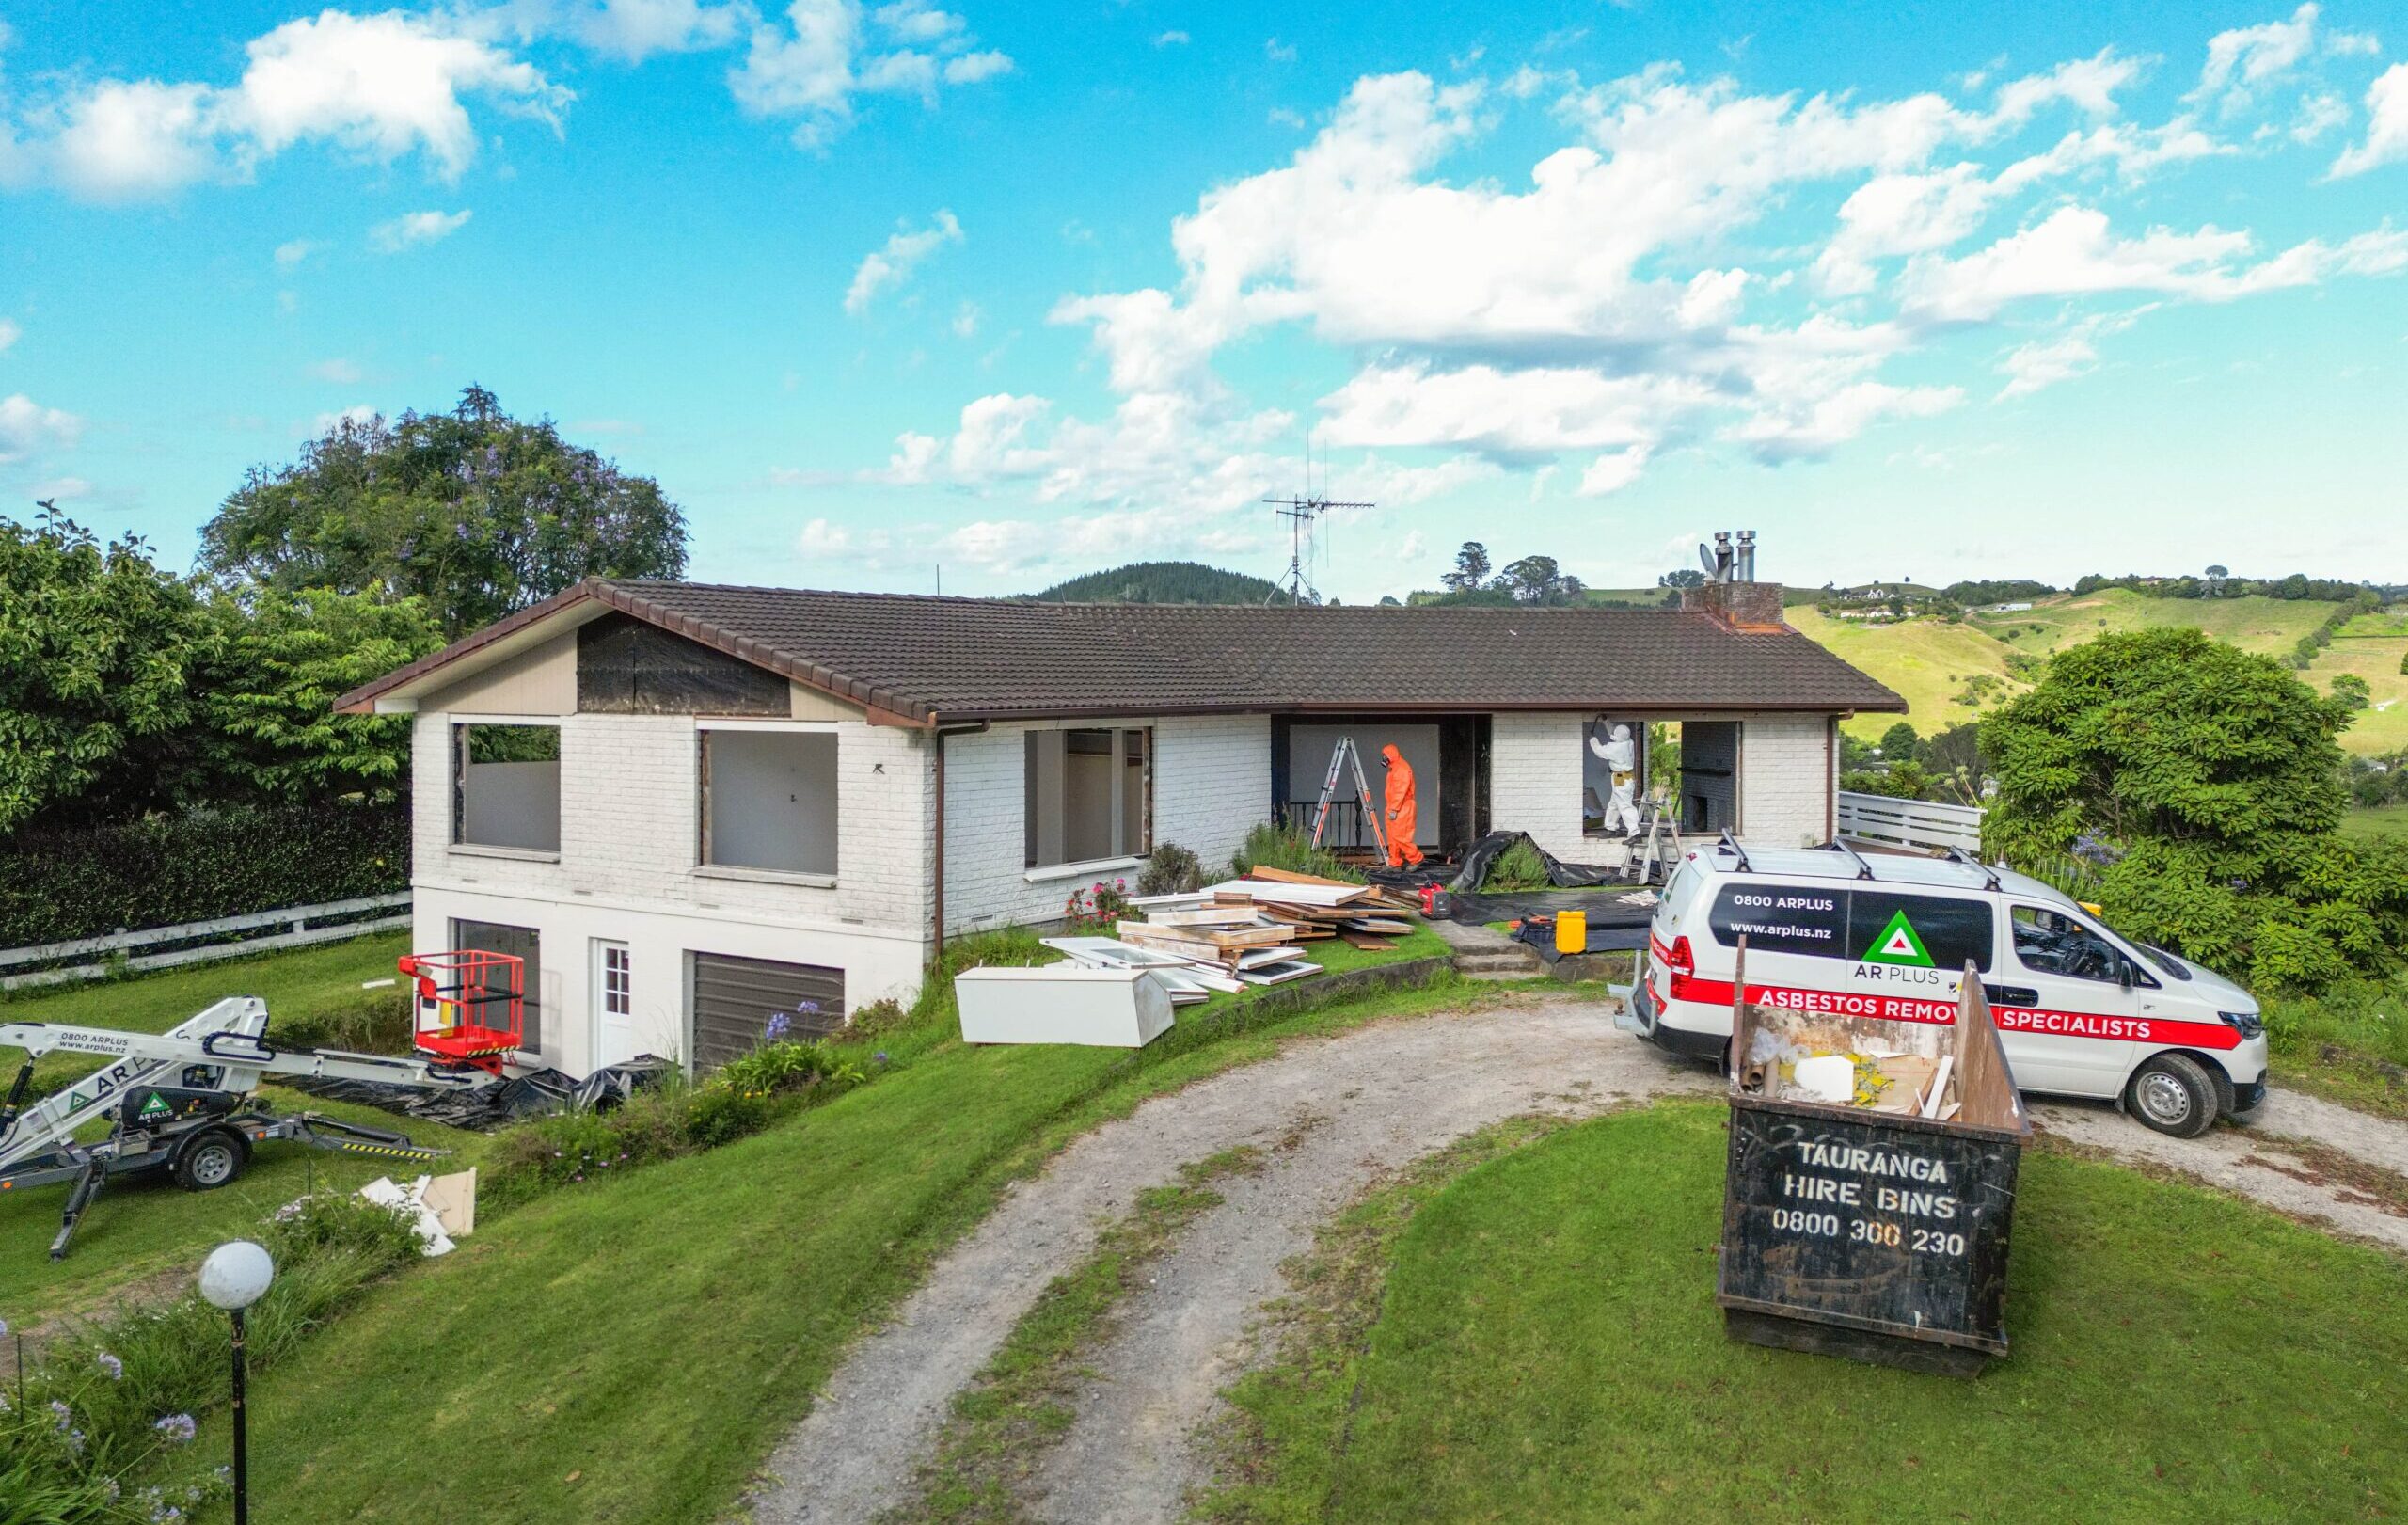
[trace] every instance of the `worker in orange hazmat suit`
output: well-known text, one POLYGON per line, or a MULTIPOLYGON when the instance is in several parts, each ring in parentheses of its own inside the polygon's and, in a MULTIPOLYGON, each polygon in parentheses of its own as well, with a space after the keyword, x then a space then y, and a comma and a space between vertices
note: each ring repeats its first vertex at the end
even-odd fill
POLYGON ((1416 841, 1418 814, 1415 773, 1395 744, 1383 747, 1383 757, 1386 768, 1385 811, 1388 866, 1419 866, 1424 858, 1416 841))

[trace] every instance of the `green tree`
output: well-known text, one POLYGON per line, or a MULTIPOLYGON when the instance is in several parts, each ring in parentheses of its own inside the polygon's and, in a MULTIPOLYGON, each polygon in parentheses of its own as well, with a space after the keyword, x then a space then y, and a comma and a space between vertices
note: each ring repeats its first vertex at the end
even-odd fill
POLYGON ((2332 697, 2353 712, 2365 710, 2370 707, 2370 688, 2366 679, 2353 674, 2343 673, 2333 676, 2330 687, 2332 697))
POLYGON ((1883 757, 1892 762, 1915 760, 1919 756, 1921 739, 1911 724, 1902 720, 1893 724, 1885 730, 1878 744, 1883 757))
POLYGON ((195 677, 207 661, 214 634, 193 585, 153 565, 141 540, 128 535, 103 548, 87 531, 45 505, 31 527, 0 516, 0 833, 40 815, 61 824, 139 812, 174 795, 196 707, 195 677))
POLYGON ((1707 580, 1703 571, 1693 568, 1683 568, 1660 575, 1657 585, 1677 590, 1703 587, 1707 580))
POLYGON ((1538 605, 1561 605, 1578 602, 1583 587, 1578 578, 1562 573, 1554 558, 1542 555, 1526 556, 1503 568, 1492 585, 1510 593, 1516 603, 1538 605))
POLYGON ((1459 550, 1454 570, 1441 576, 1442 585, 1450 593, 1465 593, 1477 590, 1483 586, 1491 569, 1490 558, 1483 545, 1478 542, 1465 542, 1459 550))
POLYGON ((220 632, 206 678, 202 712, 212 749, 209 761, 217 797, 299 803, 353 795, 387 800, 407 789, 411 719, 408 715, 346 716, 333 712, 339 695, 442 645, 442 633, 418 598, 380 603, 373 596, 317 589, 291 592, 269 589, 245 600, 221 596, 210 608, 220 632))
POLYGON ((503 412, 493 394, 472 385, 452 412, 340 421, 307 445, 293 465, 254 468, 201 532, 201 565, 226 584, 421 597, 447 635, 473 629, 592 576, 677 577, 684 571, 687 532, 683 515, 650 478, 625 473, 594 452, 564 441, 550 421, 521 422, 503 412))
POLYGON ((2408 851, 2395 842, 2349 842, 2335 833, 2347 801, 2337 737, 2353 718, 2345 702, 2318 695, 2273 659, 2245 652, 2190 629, 2159 628, 2101 636, 2056 656, 2038 683, 1983 721, 1981 744, 1996 764, 1999 791, 1984 820, 1985 852, 2035 867, 2079 849, 2108 861, 2098 898, 2122 929, 2271 985, 2310 988, 2394 959, 2408 934, 2408 851))

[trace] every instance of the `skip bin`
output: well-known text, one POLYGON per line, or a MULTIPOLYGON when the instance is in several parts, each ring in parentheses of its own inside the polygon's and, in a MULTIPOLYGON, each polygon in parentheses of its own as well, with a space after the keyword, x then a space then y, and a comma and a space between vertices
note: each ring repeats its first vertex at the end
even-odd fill
POLYGON ((1965 970, 1954 1022, 1899 1021, 1793 1010, 1751 1003, 1743 965, 1735 988, 1726 1194, 1716 1299, 1734 1340, 1950 1374, 1972 1375, 2008 1350, 2004 1319, 2009 1242, 2022 1145, 2031 1131, 1975 972, 1965 970), (1801 1056, 1850 1054, 1855 1082, 1848 1102, 1809 1100, 1791 1076, 1801 1056))

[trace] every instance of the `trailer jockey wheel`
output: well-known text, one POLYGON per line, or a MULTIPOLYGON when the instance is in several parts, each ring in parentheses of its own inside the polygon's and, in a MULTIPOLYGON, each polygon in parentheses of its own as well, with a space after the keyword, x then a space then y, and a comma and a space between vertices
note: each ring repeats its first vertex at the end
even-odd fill
POLYGON ((208 1129, 194 1136, 179 1149, 171 1168, 174 1182, 185 1191, 201 1192, 224 1186, 237 1178, 246 1165, 249 1151, 246 1140, 226 1129, 208 1129))

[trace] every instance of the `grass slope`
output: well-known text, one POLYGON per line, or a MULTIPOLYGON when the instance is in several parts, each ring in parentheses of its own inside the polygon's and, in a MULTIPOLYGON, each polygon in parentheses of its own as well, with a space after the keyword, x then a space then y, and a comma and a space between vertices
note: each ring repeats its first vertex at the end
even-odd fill
POLYGON ((1354 1397, 1300 1426, 1295 1385, 1257 1384, 1250 1397, 1270 1452, 1256 1457, 1248 1507, 1221 1517, 1303 1520, 1840 1519, 2376 1518, 2408 1508, 2408 1413, 2391 1400, 2408 1347, 2408 1266, 2215 1194, 2037 1149, 2025 1154, 2007 1301, 2013 1354, 1976 1382, 1943 1379, 1729 1342, 1712 1302, 1724 1146, 1721 1106, 1670 1104, 1567 1129, 1469 1172, 1419 1211, 1402 1233, 1367 1351, 1322 1350, 1322 1391, 1342 1383, 1354 1397))
MULTIPOLYGON (((2005 660, 2009 648, 1988 633, 1968 624, 1919 619, 1893 625, 1868 626, 1827 618, 1809 606, 1786 610, 1789 624, 1906 698, 1911 708, 1904 718, 1925 736, 1977 716, 1979 709, 1952 702, 1972 677, 1989 675, 2002 682, 1993 701, 2021 691, 2024 685, 2007 677, 2005 660)), ((1860 714, 1843 723, 1849 734, 1866 741, 1876 740, 1902 717, 1887 714, 1860 714)))
POLYGON ((2358 713, 2353 723, 2339 739, 2347 751, 2362 755, 2393 753, 2408 747, 2408 675, 2400 671, 2403 659, 2408 659, 2408 638, 2343 637, 2321 651, 2302 676, 2320 691, 2329 691, 2334 677, 2344 673, 2360 675, 2369 686, 2369 707, 2358 713))
POLYGON ((2019 651, 2043 655, 2105 633, 2157 627, 2194 627, 2248 650, 2275 655, 2287 654, 2333 612, 2333 605, 2320 601, 2273 599, 2256 596, 2225 599, 2165 599, 2146 597, 2128 589, 2109 588, 2081 596, 2060 595, 2035 601, 2033 610, 2004 614, 1970 614, 1966 622, 2019 651))
MULTIPOLYGON (((457 1518, 483 1522, 688 1521, 716 1517, 825 1380, 848 1341, 917 1280, 931 1257, 985 1214, 1005 1183, 1034 1169, 1072 1136, 1157 1092, 1266 1054, 1283 1038, 1476 999, 1453 981, 1285 1017, 1248 1018, 1248 1003, 1182 1012, 1173 1031, 1139 1052, 1042 1046, 972 1049, 929 1031, 895 1037, 895 1072, 767 1133, 717 1151, 560 1192, 481 1228, 457 1255, 410 1268, 254 1388, 251 1452, 255 1493, 318 1518, 406 1522, 457 1518)), ((1428 958, 1445 951, 1434 934, 1418 929, 1393 957, 1428 958)), ((210 1422, 197 1461, 222 1460, 223 1424, 210 1422)), ((1334 968, 1370 960, 1339 947, 1324 961, 1334 968)))

